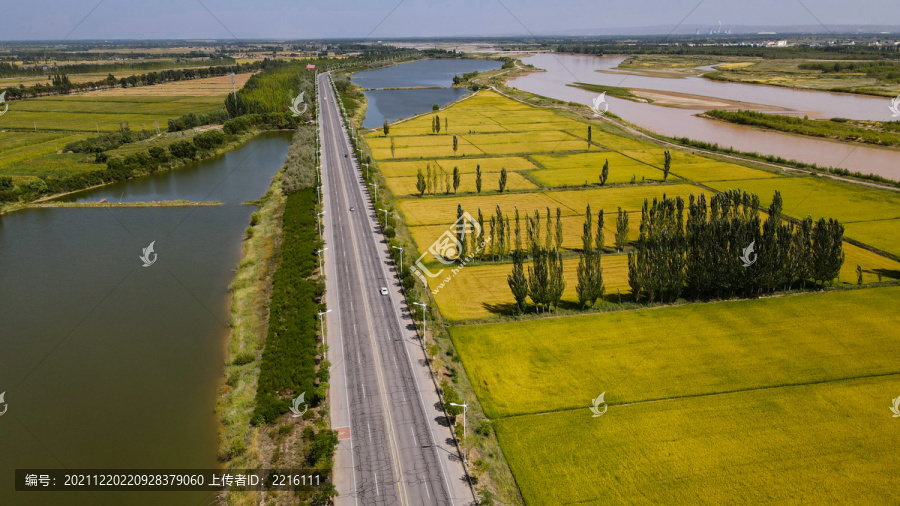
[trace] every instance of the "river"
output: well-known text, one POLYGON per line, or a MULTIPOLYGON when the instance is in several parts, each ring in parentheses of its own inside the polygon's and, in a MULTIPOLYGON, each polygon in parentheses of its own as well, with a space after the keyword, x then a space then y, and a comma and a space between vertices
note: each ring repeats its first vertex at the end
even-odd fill
POLYGON ((475 71, 483 71, 499 69, 503 63, 493 60, 471 59, 425 59, 369 71, 360 72, 352 76, 352 80, 365 89, 368 105, 363 127, 368 128, 376 128, 382 125, 385 119, 392 121, 431 110, 434 104, 441 106, 458 99, 471 91, 465 88, 451 88, 453 76, 475 71), (384 89, 387 88, 415 88, 426 87, 431 89, 384 89))
MULTIPOLYGON (((523 62, 545 70, 509 80, 508 85, 533 93, 557 99, 589 105, 597 94, 566 85, 577 82, 682 93, 746 102, 746 109, 754 109, 754 104, 785 109, 793 114, 821 118, 842 117, 856 119, 891 120, 890 99, 847 94, 789 89, 769 86, 716 82, 697 77, 667 78, 597 72, 614 68, 626 58, 570 55, 544 53, 522 58, 523 62)), ((674 108, 608 97, 609 110, 629 122, 656 133, 674 137, 687 137, 745 151, 758 152, 825 166, 835 166, 865 173, 875 173, 895 180, 900 179, 900 150, 842 143, 760 130, 697 117, 705 108, 674 108)))
POLYGON ((5 391, 7 411, 0 419, 0 504, 207 504, 215 497, 202 492, 150 493, 12 493, 14 468, 162 468, 217 468, 217 392, 222 379, 229 310, 228 288, 241 255, 241 242, 253 208, 241 203, 263 195, 286 156, 291 133, 273 132, 257 136, 239 148, 219 156, 178 169, 70 195, 65 200, 218 200, 224 205, 211 207, 127 208, 49 208, 24 210, 0 216, 0 392, 5 391), (145 268, 139 258, 151 241, 155 241, 156 262, 145 268))

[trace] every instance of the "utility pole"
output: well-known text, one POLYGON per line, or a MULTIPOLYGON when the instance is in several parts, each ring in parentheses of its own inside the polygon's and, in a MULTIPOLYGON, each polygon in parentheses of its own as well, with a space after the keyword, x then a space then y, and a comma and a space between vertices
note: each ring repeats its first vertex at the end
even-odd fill
POLYGON ((402 276, 403 268, 402 270, 403 252, 403 247, 397 246, 392 246, 393 249, 397 249, 400 250, 400 261, 399 265, 400 267, 399 276, 402 280, 402 276))
MULTIPOLYGON (((463 407, 464 411, 463 416, 464 435, 463 439, 464 443, 466 440, 466 421, 467 405, 466 403, 462 404, 453 403, 449 403, 449 405, 459 407, 463 407)), ((467 463, 467 449, 465 443, 462 446, 463 446, 464 453, 464 457, 463 461, 467 463)))
MULTIPOLYGON (((321 237, 321 217, 317 222, 318 228, 318 232, 321 237)), ((324 209, 322 212, 318 213, 317 212, 317 216, 323 216, 325 213, 324 209)))
MULTIPOLYGON (((427 308, 427 304, 423 303, 413 302, 414 305, 418 305, 423 307, 423 333, 422 331, 423 347, 426 343, 427 345, 426 334, 426 315, 425 313, 427 308)), ((427 357, 427 352, 426 354, 426 359, 427 357)))
POLYGON ((318 250, 317 251, 318 255, 319 255, 320 275, 323 275, 322 258, 322 253, 328 249, 326 246, 325 248, 318 250))
POLYGON ((319 312, 318 315, 319 316, 322 335, 322 341, 324 344, 325 340, 325 335, 324 326, 323 315, 324 315, 331 312, 333 310, 329 309, 324 312, 319 312))

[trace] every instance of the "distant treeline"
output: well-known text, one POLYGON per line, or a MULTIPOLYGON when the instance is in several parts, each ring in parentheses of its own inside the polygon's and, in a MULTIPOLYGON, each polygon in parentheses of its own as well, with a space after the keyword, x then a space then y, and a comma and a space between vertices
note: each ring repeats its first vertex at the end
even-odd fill
POLYGON ((61 73, 52 75, 50 84, 39 83, 28 87, 22 86, 6 88, 6 99, 17 99, 69 93, 75 91, 82 91, 120 87, 124 88, 149 85, 220 76, 232 73, 244 73, 259 70, 265 67, 265 60, 258 62, 238 64, 227 66, 212 66, 207 68, 166 70, 119 78, 110 74, 102 80, 77 83, 72 83, 67 75, 61 73))
POLYGON ((636 45, 602 44, 561 44, 555 49, 559 52, 566 53, 600 55, 698 55, 756 57, 768 59, 786 59, 805 58, 861 60, 866 59, 900 59, 900 47, 892 46, 877 46, 855 45, 767 47, 760 46, 686 45, 636 45))
MULTIPOLYGON (((188 59, 184 60, 176 59, 158 59, 147 61, 123 61, 119 63, 83 63, 47 66, 52 73, 78 74, 85 73, 94 73, 120 71, 124 69, 135 71, 146 70, 169 69, 173 67, 195 67, 232 66, 237 63, 232 57, 220 57, 218 58, 188 59)), ((18 77, 41 76, 47 74, 40 62, 45 59, 35 60, 34 65, 28 67, 6 62, 0 64, 0 77, 18 77)), ((121 55, 115 55, 108 58, 121 57, 121 55)), ((129 54, 129 59, 135 58, 129 54)), ((77 58, 81 60, 88 58, 77 58)))
POLYGON ((833 73, 854 74, 864 73, 868 77, 884 81, 900 81, 900 62, 891 60, 887 61, 871 61, 859 62, 855 61, 839 62, 809 62, 798 65, 798 68, 805 70, 817 70, 827 74, 833 73))

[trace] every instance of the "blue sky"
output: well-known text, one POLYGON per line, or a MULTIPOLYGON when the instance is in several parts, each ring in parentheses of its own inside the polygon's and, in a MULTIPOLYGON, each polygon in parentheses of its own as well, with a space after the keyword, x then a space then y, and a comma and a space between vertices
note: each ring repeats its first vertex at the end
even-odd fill
POLYGON ((101 39, 232 38, 309 38, 370 37, 374 39, 392 37, 476 36, 535 33, 540 34, 585 31, 603 32, 612 29, 684 24, 763 25, 872 24, 900 24, 900 3, 896 0, 789 0, 633 0, 626 1, 548 0, 473 0, 440 1, 420 0, 330 0, 323 2, 312 0, 201 0, 114 0, 41 0, 34 2, 7 2, 3 9, 4 24, 0 40, 61 40, 71 32, 69 39, 101 39))

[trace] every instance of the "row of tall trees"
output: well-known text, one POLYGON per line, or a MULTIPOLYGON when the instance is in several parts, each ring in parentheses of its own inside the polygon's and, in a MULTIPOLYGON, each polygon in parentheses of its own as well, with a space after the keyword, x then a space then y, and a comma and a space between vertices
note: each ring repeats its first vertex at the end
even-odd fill
MULTIPOLYGON (((454 167, 451 174, 439 166, 433 170, 428 162, 424 173, 421 168, 417 170, 417 174, 416 189, 420 197, 427 193, 431 195, 436 195, 440 193, 450 194, 451 192, 455 194, 462 182, 462 175, 458 167, 454 167)), ((505 168, 501 168, 498 183, 498 192, 505 192, 508 182, 508 173, 505 168)), ((480 165, 476 167, 475 181, 476 191, 481 194, 483 181, 480 165)))
POLYGON ((683 296, 698 298, 756 295, 790 287, 797 284, 803 287, 810 281, 823 284, 836 278, 844 261, 843 244, 843 226, 836 219, 814 221, 809 216, 796 225, 783 219, 781 194, 776 191, 764 222, 760 220, 758 196, 750 193, 730 190, 713 196, 708 203, 703 193, 698 199, 691 195, 685 220, 685 202, 679 197, 644 203, 641 216, 640 236, 628 256, 630 286, 637 299, 668 301, 683 296))

